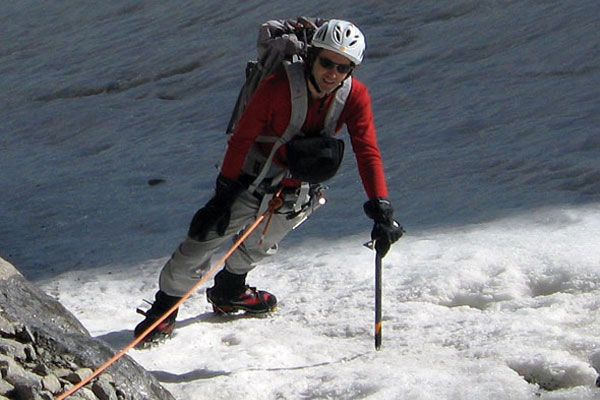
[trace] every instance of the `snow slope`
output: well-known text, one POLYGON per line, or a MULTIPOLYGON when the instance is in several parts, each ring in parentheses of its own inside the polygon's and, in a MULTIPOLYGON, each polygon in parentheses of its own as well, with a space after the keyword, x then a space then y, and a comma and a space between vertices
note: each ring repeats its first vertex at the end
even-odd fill
POLYGON ((26 275, 72 310, 92 333, 119 349, 127 344, 139 317, 133 310, 156 290, 158 271, 184 234, 190 218, 210 195, 224 144, 224 130, 242 79, 245 61, 253 57, 256 26, 267 18, 309 15, 352 19, 365 31, 369 47, 366 62, 355 74, 369 86, 392 199, 408 232, 384 260, 384 322, 382 351, 373 351, 373 255, 360 245, 368 238, 370 226, 360 207, 365 199, 350 152, 328 192, 329 204, 282 243, 281 252, 251 274, 249 282, 273 291, 281 301, 277 313, 265 318, 215 317, 199 292, 182 309, 176 337, 156 350, 130 352, 180 399, 270 398, 289 399, 600 399, 595 383, 600 362, 598 325, 600 198, 600 66, 599 3, 574 1, 434 2, 372 1, 277 3, 256 0, 229 3, 172 1, 40 2, 25 0, 0 3, 0 147, 4 150, 0 162, 0 252, 26 275))

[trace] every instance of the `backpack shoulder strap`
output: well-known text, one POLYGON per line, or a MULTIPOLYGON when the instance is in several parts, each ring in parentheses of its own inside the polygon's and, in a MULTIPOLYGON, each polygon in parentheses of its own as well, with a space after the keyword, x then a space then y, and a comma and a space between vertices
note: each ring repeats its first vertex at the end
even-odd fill
POLYGON ((290 120, 286 129, 280 137, 276 139, 268 157, 262 166, 261 171, 254 181, 249 187, 250 192, 255 190, 265 178, 273 161, 273 159, 279 148, 290 140, 300 132, 306 118, 308 106, 308 95, 304 73, 303 62, 284 62, 285 69, 287 74, 290 87, 291 99, 291 111, 290 120))
POLYGON ((300 131, 305 121, 308 108, 308 93, 307 89, 303 63, 301 62, 288 63, 284 63, 290 87, 291 99, 291 114, 289 122, 285 132, 281 137, 285 142, 289 141, 292 137, 300 131))
POLYGON ((352 84, 352 78, 350 75, 337 90, 328 111, 325 121, 324 127, 324 131, 326 135, 333 136, 339 119, 351 90, 352 84))

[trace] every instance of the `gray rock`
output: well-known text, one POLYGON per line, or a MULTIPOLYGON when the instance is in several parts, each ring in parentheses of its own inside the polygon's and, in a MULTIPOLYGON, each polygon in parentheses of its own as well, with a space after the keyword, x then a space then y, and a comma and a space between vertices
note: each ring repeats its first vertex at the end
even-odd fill
POLYGON ((92 369, 86 368, 81 368, 74 371, 72 372, 65 377, 66 380, 74 384, 76 384, 82 381, 88 377, 93 373, 92 369))
POLYGON ((20 384, 15 387, 15 392, 14 396, 21 400, 45 400, 39 392, 39 389, 31 387, 25 384, 20 384))
POLYGON ((53 371, 53 374, 57 376, 59 378, 66 378, 72 372, 70 369, 64 368, 58 368, 53 371))
POLYGON ((15 334, 15 324, 14 324, 10 322, 0 314, 0 332, 5 334, 6 335, 14 336, 15 334))
POLYGON ((47 365, 43 364, 38 364, 33 368, 33 372, 39 375, 44 376, 53 374, 52 373, 52 371, 47 365))
POLYGON ((16 387, 24 385, 34 388, 41 389, 41 377, 24 369, 20 364, 13 360, 6 358, 2 358, 0 361, 0 369, 3 379, 10 384, 16 387))
POLYGON ((25 345, 17 341, 4 338, 0 338, 0 353, 6 355, 11 355, 14 359, 23 361, 23 362, 27 360, 27 355, 25 351, 25 345))
POLYGON ((98 399, 92 391, 86 387, 84 387, 77 392, 78 396, 79 396, 86 400, 98 400, 98 399))
POLYGON ((62 386, 59 380, 55 375, 49 374, 42 378, 42 388, 52 393, 53 394, 59 394, 62 390, 62 386))
POLYGON ((93 383, 92 388, 93 393, 97 396, 99 400, 116 400, 118 399, 116 391, 113 386, 109 381, 103 379, 99 379, 93 383))
POLYGON ((14 391, 14 386, 3 380, 0 380, 0 398, 1 400, 2 396, 7 396, 13 389, 14 391))

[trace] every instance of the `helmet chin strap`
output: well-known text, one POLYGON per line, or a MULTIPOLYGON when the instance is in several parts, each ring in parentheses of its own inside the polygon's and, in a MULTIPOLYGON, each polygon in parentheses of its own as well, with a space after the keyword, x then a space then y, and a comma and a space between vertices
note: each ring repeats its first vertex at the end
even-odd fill
POLYGON ((312 67, 311 70, 309 72, 309 79, 311 83, 315 89, 319 94, 322 94, 323 92, 322 90, 316 81, 316 80, 313 73, 312 72, 312 67))

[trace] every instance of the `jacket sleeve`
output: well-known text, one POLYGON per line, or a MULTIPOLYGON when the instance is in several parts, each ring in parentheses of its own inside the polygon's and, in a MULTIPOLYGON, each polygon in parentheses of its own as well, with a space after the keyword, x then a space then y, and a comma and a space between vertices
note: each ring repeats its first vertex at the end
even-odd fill
POLYGON ((344 112, 346 116, 346 123, 350 137, 352 146, 357 162, 359 173, 365 191, 369 199, 376 197, 387 197, 388 193, 380 150, 377 143, 376 132, 374 123, 370 96, 366 87, 359 81, 354 79, 351 95, 349 97, 344 112))

